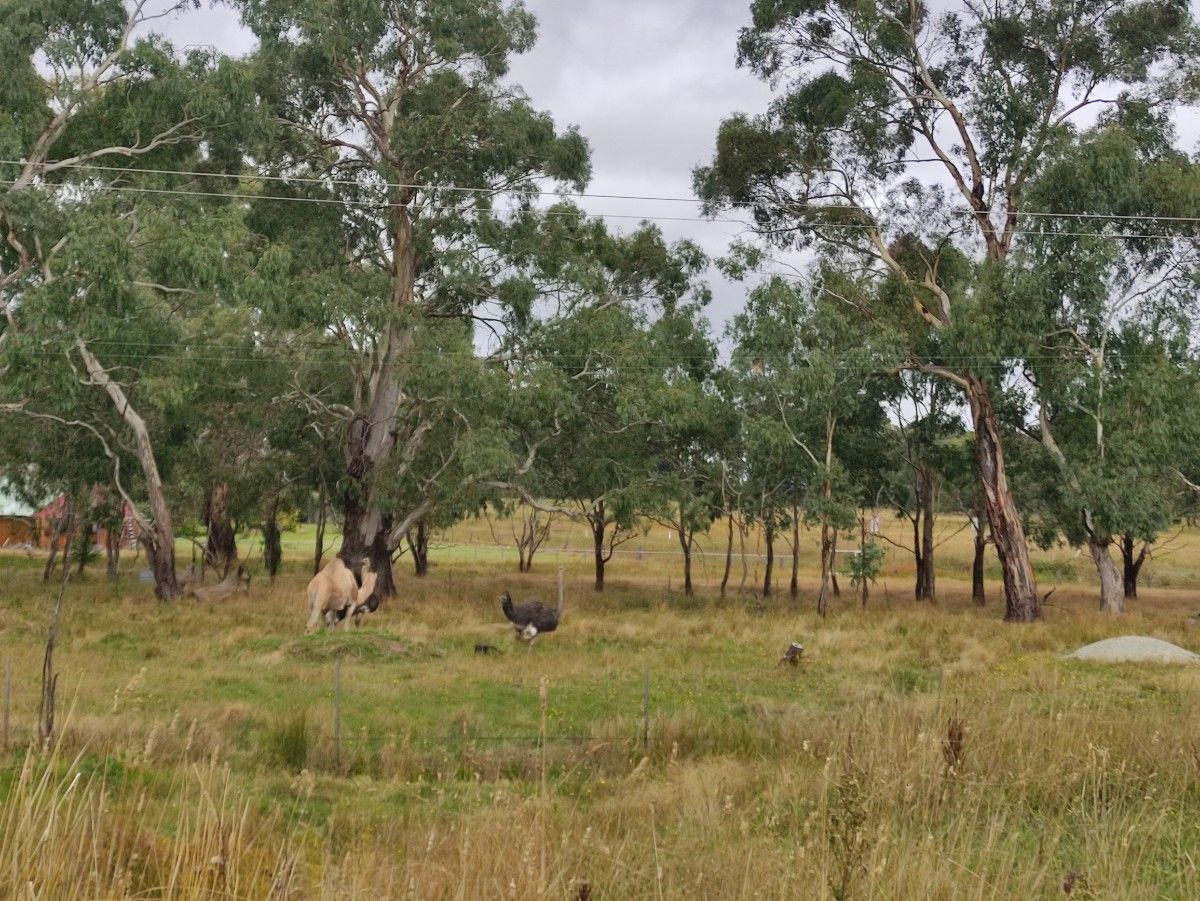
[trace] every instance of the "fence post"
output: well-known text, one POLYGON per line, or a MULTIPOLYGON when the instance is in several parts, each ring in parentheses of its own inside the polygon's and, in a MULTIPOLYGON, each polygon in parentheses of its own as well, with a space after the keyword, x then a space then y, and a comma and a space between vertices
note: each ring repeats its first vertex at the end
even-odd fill
POLYGON ((7 752, 9 745, 9 731, 11 696, 11 658, 6 656, 4 663, 3 715, 2 722, 2 749, 7 752))
POLYGON ((643 719, 642 742, 643 752, 648 754, 649 716, 649 700, 650 678, 650 669, 648 665, 644 667, 643 694, 643 719))
POLYGON ((539 715, 540 767, 540 793, 543 800, 547 797, 547 712, 548 706, 549 684, 547 677, 542 676, 539 682, 539 715))
POLYGON ((335 661, 334 709, 334 737, 335 767, 340 770, 340 713, 341 659, 339 656, 335 661))

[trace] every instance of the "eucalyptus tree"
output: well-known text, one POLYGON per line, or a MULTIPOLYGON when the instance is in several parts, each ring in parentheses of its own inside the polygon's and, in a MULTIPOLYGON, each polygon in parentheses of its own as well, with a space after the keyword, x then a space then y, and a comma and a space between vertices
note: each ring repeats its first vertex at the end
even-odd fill
MULTIPOLYGON (((880 377, 890 366, 889 350, 866 343, 855 317, 847 314, 841 302, 848 287, 832 273, 814 274, 807 284, 796 284, 774 276, 750 292, 744 311, 734 318, 730 328, 734 363, 744 374, 747 407, 755 409, 750 452, 765 452, 761 477, 779 479, 778 487, 770 491, 792 498, 793 554, 798 550, 800 512, 810 524, 820 526, 821 584, 817 611, 826 613, 830 584, 834 574, 837 534, 854 525, 857 507, 868 484, 870 455, 865 445, 878 444, 883 421, 880 403, 880 377)), ((763 528, 773 530, 776 519, 766 519, 763 528)), ((766 498, 768 485, 762 484, 762 495, 766 498)))
POLYGON ((543 326, 539 339, 541 356, 557 378, 545 382, 558 396, 553 403, 553 437, 540 448, 534 470, 518 483, 527 503, 586 526, 591 539, 596 591, 604 590, 606 569, 617 548, 641 534, 640 515, 651 507, 654 499, 649 483, 653 459, 648 447, 651 422, 643 409, 650 347, 639 311, 619 304, 586 306, 543 326), (535 498, 529 491, 535 485, 547 500, 535 498))
POLYGON ((938 544, 937 519, 942 506, 942 492, 950 444, 962 433, 962 423, 955 409, 953 389, 944 381, 915 372, 903 372, 886 404, 894 427, 888 430, 890 474, 883 489, 890 506, 911 526, 911 544, 891 541, 912 554, 915 566, 914 596, 916 600, 936 600, 936 576, 935 555, 938 544))
POLYGON ((175 597, 174 531, 155 429, 181 396, 165 374, 164 352, 188 332, 172 321, 180 306, 192 311, 217 283, 239 211, 221 203, 189 204, 186 225, 179 207, 159 193, 182 187, 143 172, 148 169, 202 169, 211 173, 239 163, 233 148, 254 117, 238 116, 239 68, 209 51, 176 52, 152 23, 181 10, 186 3, 150 11, 145 0, 81 0, 50 4, 17 0, 0 8, 0 87, 7 113, 0 125, 0 171, 7 174, 0 192, 0 305, 5 315, 0 347, 4 354, 6 410, 89 432, 112 465, 111 480, 139 522, 160 598, 175 597), (120 471, 122 456, 138 470, 136 478, 120 471), (95 409, 93 395, 105 399, 107 410, 95 409))
POLYGON ((970 434, 964 431, 942 443, 939 458, 943 490, 942 494, 948 508, 957 510, 965 517, 971 533, 973 550, 971 574, 972 600, 978 607, 986 604, 986 550, 990 540, 986 513, 970 434))
MULTIPOLYGON (((683 456, 699 467, 699 415, 708 407, 716 354, 700 314, 709 294, 701 278, 707 259, 692 242, 667 243, 659 230, 646 224, 626 235, 610 232, 603 222, 565 204, 539 214, 527 214, 514 234, 509 254, 517 263, 507 289, 510 296, 529 298, 522 320, 509 331, 497 356, 526 389, 512 394, 527 424, 528 465, 499 488, 518 494, 527 504, 586 526, 591 534, 596 590, 603 590, 606 566, 618 547, 642 533, 642 517, 689 504, 690 496, 670 470, 683 456)), ((689 511, 683 524, 694 538, 695 521, 689 511)))
POLYGON ((723 510, 722 492, 726 488, 724 458, 738 431, 737 414, 720 388, 715 345, 709 335, 701 301, 670 306, 653 326, 652 341, 656 354, 645 362, 657 361, 661 371, 654 375, 663 381, 650 397, 652 405, 648 415, 659 425, 650 433, 650 450, 655 458, 648 481, 660 500, 647 511, 649 516, 672 530, 679 542, 683 563, 684 596, 693 596, 693 558, 698 533, 706 533, 723 510))
POLYGON ((1194 84, 1198 37, 1188 4, 1176 0, 1112 3, 1107 0, 1001 0, 985 3, 958 1, 940 13, 920 0, 804 0, 754 0, 751 24, 739 35, 739 62, 776 87, 779 95, 764 115, 736 115, 721 124, 714 162, 696 171, 696 186, 712 211, 734 206, 752 210, 757 234, 768 245, 791 248, 815 241, 823 253, 898 279, 904 288, 896 308, 911 320, 908 366, 946 379, 962 390, 971 411, 982 492, 1003 575, 1008 620, 1032 620, 1040 616, 1040 601, 1022 522, 1009 483, 993 393, 1028 335, 1021 305, 1001 300, 994 283, 1029 224, 1026 192, 1054 147, 1097 110, 1137 98, 1170 110, 1194 84), (938 276, 941 254, 927 255, 916 274, 893 254, 895 240, 908 231, 935 251, 958 243, 984 259, 983 275, 974 291, 949 291, 938 276))
POLYGON ((342 396, 340 407, 327 409, 326 422, 336 424, 346 469, 339 483, 345 522, 341 554, 348 559, 369 555, 379 571, 390 567, 390 554, 403 538, 412 513, 432 501, 424 497, 387 526, 379 475, 392 459, 414 457, 433 430, 432 421, 416 413, 443 414, 413 401, 406 383, 408 362, 430 317, 468 317, 482 302, 497 299, 507 266, 497 249, 505 245, 505 207, 526 205, 547 181, 581 188, 588 175, 587 145, 575 131, 557 131, 549 116, 535 111, 521 92, 504 81, 510 57, 529 50, 535 39, 535 21, 520 3, 497 0, 384 0, 369 4, 315 0, 237 0, 244 20, 259 40, 254 57, 261 103, 275 115, 281 129, 258 150, 262 171, 282 179, 270 191, 327 205, 328 244, 312 259, 293 258, 289 275, 299 283, 316 277, 338 286, 327 294, 309 293, 308 328, 343 349, 341 370, 355 372, 348 384, 300 387, 313 405, 325 393, 342 396))
POLYGON ((745 438, 745 415, 739 404, 739 379, 731 367, 722 366, 716 374, 716 384, 723 406, 732 415, 732 427, 718 449, 720 513, 726 518, 726 542, 723 570, 719 591, 721 599, 726 596, 733 567, 735 531, 739 543, 742 572, 741 589, 744 589, 748 571, 745 550, 747 524, 743 508, 743 499, 746 486, 747 456, 745 438))
MULTIPOLYGON (((218 413, 217 400, 234 395, 247 402, 259 371, 254 340, 246 322, 238 333, 228 328, 237 267, 230 264, 229 249, 235 247, 240 211, 231 207, 206 209, 192 204, 151 209, 120 196, 112 200, 94 199, 73 213, 74 228, 61 272, 22 293, 17 332, 5 350, 8 370, 5 387, 15 398, 9 407, 25 416, 88 432, 112 467, 108 481, 129 507, 138 524, 160 599, 177 596, 174 520, 187 501, 192 443, 203 439, 208 413, 218 413), (130 244, 153 252, 126 252, 130 244)), ((55 450, 51 444, 33 462, 55 450)))
POLYGON ((1173 130, 1164 114, 1132 102, 1061 150, 1030 191, 1033 202, 1074 217, 1045 223, 1014 259, 1011 291, 1025 300, 1039 318, 1040 348, 1029 356, 1026 371, 1036 393, 1037 437, 1062 472, 1051 507, 1069 540, 1087 547, 1101 580, 1101 610, 1121 612, 1126 588, 1110 552, 1113 544, 1140 541, 1144 547, 1171 523, 1177 498, 1186 488, 1175 472, 1188 453, 1190 402, 1195 386, 1191 348, 1196 311, 1195 282, 1200 266, 1200 241, 1180 234, 1175 220, 1199 215, 1200 169, 1174 147, 1173 130))

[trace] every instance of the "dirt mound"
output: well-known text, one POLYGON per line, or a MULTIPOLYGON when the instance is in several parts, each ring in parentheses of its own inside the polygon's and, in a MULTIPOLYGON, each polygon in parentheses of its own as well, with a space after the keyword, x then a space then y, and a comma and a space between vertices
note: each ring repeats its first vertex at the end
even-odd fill
POLYGON ((1143 636, 1119 636, 1087 645, 1066 656, 1070 659, 1074 659, 1098 662, 1119 662, 1181 664, 1200 662, 1200 656, 1174 644, 1155 638, 1143 636))

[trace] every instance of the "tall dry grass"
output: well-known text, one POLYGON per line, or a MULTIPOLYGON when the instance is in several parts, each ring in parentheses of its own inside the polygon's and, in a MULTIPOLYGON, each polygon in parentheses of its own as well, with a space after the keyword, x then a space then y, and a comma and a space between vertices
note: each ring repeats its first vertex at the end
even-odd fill
MULTIPOLYGON (((32 679, 16 684, 17 750, 0 755, 0 898, 866 898, 999 899, 1070 898, 1200 898, 1195 848, 1200 840, 1200 673, 1179 669, 1093 666, 1060 661, 1061 651, 1118 632, 1141 632, 1195 645, 1185 621, 1193 597, 1148 591, 1136 612, 1117 622, 1094 614, 1087 590, 1061 591, 1042 625, 1009 627, 950 588, 941 607, 886 601, 864 613, 847 605, 825 622, 790 601, 678 602, 619 582, 614 597, 594 598, 579 573, 563 628, 530 652, 509 642, 500 656, 475 657, 472 646, 507 633, 493 605, 497 574, 465 568, 438 572, 384 608, 361 634, 304 637, 299 577, 228 605, 161 605, 78 585, 66 609, 60 657, 64 698, 74 707, 50 753, 25 750, 37 697, 32 679), (333 659, 342 658, 345 715, 342 754, 334 755, 329 715, 333 659), (652 667, 651 747, 640 747, 641 672, 652 667), (799 669, 775 667, 781 649, 798 637, 808 649, 799 669)), ((0 613, 0 638, 18 673, 37 671, 43 611, 11 587, 0 613)))
POLYGON ((31 751, 22 757, 0 808, 0 897, 37 899, 96 898, 252 898, 287 897, 296 884, 291 859, 277 840, 272 820, 253 815, 250 802, 234 798, 227 769, 214 762, 179 768, 173 774, 167 804, 153 803, 144 788, 124 797, 115 796, 103 775, 84 775, 82 755, 67 759, 58 745, 45 757, 31 751))
MULTIPOLYGON (((1076 710, 1047 710, 1035 716, 1021 700, 991 709, 928 698, 916 705, 897 700, 865 705, 846 718, 828 722, 784 706, 760 709, 739 728, 682 716, 655 723, 655 751, 642 760, 633 746, 598 740, 572 757, 528 755, 528 770, 481 787, 489 803, 459 807, 446 801, 463 777, 448 773, 432 781, 428 806, 359 814, 345 807, 315 831, 237 791, 229 765, 212 760, 168 767, 169 784, 158 793, 143 786, 115 791, 102 774, 82 775, 82 757, 25 755, 0 807, 0 897, 193 898, 575 898, 586 884, 597 898, 888 898, 979 899, 1057 896, 1067 881, 1075 898, 1200 897, 1197 865, 1200 751, 1170 714, 1140 717, 1138 730, 1076 710)), ((401 780, 358 780, 304 770, 293 778, 286 793, 300 805, 322 794, 397 790, 401 780)))

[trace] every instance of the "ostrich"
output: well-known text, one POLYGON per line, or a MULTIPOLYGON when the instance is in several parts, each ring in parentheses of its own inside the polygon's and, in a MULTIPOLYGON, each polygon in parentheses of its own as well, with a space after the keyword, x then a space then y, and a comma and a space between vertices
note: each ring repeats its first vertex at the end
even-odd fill
POLYGON ((530 601, 515 605, 510 593, 506 590, 500 598, 502 610, 513 626, 516 637, 528 641, 531 647, 537 636, 541 634, 555 631, 559 624, 564 607, 563 571, 560 567, 558 575, 558 608, 551 608, 538 601, 530 601))

